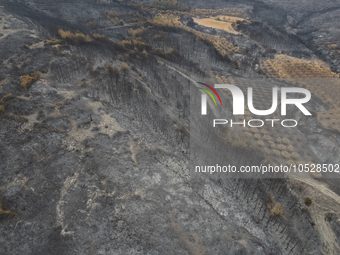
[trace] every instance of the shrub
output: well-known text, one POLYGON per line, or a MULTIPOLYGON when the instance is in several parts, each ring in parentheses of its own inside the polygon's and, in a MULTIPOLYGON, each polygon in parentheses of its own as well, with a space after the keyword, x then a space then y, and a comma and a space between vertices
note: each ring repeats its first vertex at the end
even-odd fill
POLYGON ((67 41, 71 44, 80 45, 78 44, 93 42, 93 39, 88 35, 82 34, 84 33, 77 32, 73 33, 69 31, 65 31, 61 29, 59 29, 58 34, 61 38, 67 41))
POLYGON ((272 154, 276 156, 280 156, 281 155, 280 151, 276 150, 272 150, 272 154))
POLYGON ((290 152, 294 152, 294 147, 291 145, 288 146, 288 151, 290 152))
POLYGON ((136 47, 139 51, 140 50, 147 48, 147 46, 144 42, 137 40, 122 40, 119 44, 125 48, 127 49, 136 50, 136 47))
POLYGON ((256 139, 260 139, 262 137, 258 134, 255 134, 254 137, 256 139))
POLYGON ((135 37, 143 34, 146 30, 144 27, 140 27, 140 28, 133 30, 134 29, 129 29, 128 32, 129 35, 135 37))
POLYGON ((314 165, 316 164, 313 162, 307 162, 307 163, 311 168, 313 164, 314 165))
POLYGON ((322 177, 322 173, 314 172, 313 172, 310 174, 314 177, 312 178, 321 178, 322 177))
POLYGON ((285 163, 289 166, 292 165, 295 165, 295 162, 291 160, 290 160, 285 163))
POLYGON ((20 77, 20 86, 23 90, 27 91, 32 84, 40 78, 40 74, 38 72, 34 72, 36 73, 33 73, 26 75, 20 77))
POLYGON ((282 145, 284 144, 279 144, 278 143, 277 148, 282 151, 286 150, 286 146, 282 145))
POLYGON ((275 198, 271 193, 270 196, 270 201, 267 205, 267 207, 269 210, 272 217, 280 216, 285 218, 284 213, 284 207, 281 203, 277 203, 274 198, 275 198))
POLYGON ((288 157, 289 159, 291 155, 286 151, 282 151, 281 154, 283 157, 288 159, 288 157))
POLYGON ((283 138, 282 141, 284 144, 289 144, 290 143, 289 139, 285 138, 283 138))
POLYGON ((275 149, 276 147, 275 143, 272 141, 266 141, 269 143, 270 147, 270 148, 275 149))
POLYGON ((291 155, 294 159, 298 159, 299 158, 299 154, 295 152, 291 153, 291 155))
POLYGON ((130 68, 124 61, 121 65, 121 68, 120 68, 123 74, 126 75, 127 75, 130 69, 130 68))
POLYGON ((122 19, 119 21, 119 25, 123 26, 124 25, 124 21, 122 19))
POLYGON ((244 135, 250 137, 252 137, 252 134, 248 132, 245 132, 244 135))
POLYGON ((98 41, 102 41, 106 42, 108 40, 107 36, 103 35, 101 35, 96 33, 92 35, 94 39, 98 41))
POLYGON ((312 203, 312 199, 308 197, 306 197, 304 203, 305 201, 305 205, 307 206, 310 206, 312 203))
POLYGON ((264 145, 263 141, 258 141, 257 144, 258 146, 263 147, 264 145))
POLYGON ((264 138, 267 142, 268 141, 272 139, 270 136, 266 135, 265 134, 264 138))
POLYGON ((53 39, 47 40, 46 39, 45 44, 48 45, 53 45, 62 43, 62 40, 51 38, 53 39))
POLYGON ((3 97, 0 101, 0 105, 1 104, 7 103, 6 102, 14 97, 10 92, 9 94, 8 94, 4 96, 3 97))
POLYGON ((56 45, 58 46, 54 48, 55 53, 58 55, 64 56, 66 54, 62 52, 61 53, 62 48, 63 48, 68 46, 62 45, 56 45))

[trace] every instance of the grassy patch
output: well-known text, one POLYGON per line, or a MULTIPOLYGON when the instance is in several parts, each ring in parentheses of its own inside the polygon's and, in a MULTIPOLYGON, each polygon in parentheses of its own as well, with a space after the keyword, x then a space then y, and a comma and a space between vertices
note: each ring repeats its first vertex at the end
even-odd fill
POLYGON ((129 29, 128 32, 129 35, 134 37, 142 35, 146 30, 146 28, 142 27, 139 28, 134 30, 133 29, 129 29))
POLYGON ((194 22, 202 26, 209 27, 217 29, 226 31, 226 32, 238 35, 239 34, 241 34, 235 30, 233 26, 233 24, 236 24, 236 22, 243 21, 243 19, 242 18, 238 18, 225 16, 217 16, 219 17, 211 18, 207 18, 203 19, 193 18, 194 22))
POLYGON ((58 34, 62 39, 67 41, 71 44, 79 45, 82 44, 92 42, 94 41, 90 36, 79 32, 75 32, 73 33, 69 31, 65 31, 61 29, 59 29, 58 34))
POLYGON ((40 78, 40 73, 36 72, 34 73, 33 73, 26 75, 20 77, 20 86, 23 90, 27 91, 32 84, 40 78))

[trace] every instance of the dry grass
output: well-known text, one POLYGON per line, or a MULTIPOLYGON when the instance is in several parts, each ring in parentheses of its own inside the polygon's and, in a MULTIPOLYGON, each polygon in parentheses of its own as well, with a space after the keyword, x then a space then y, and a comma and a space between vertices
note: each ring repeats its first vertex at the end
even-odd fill
POLYGON ((0 104, 4 104, 5 103, 14 97, 11 93, 8 94, 2 97, 1 101, 0 99, 0 104))
POLYGON ((51 38, 53 39, 47 40, 46 39, 45 44, 48 45, 53 45, 62 43, 62 40, 51 38))
POLYGON ((143 42, 138 40, 122 40, 120 43, 120 45, 125 47, 128 48, 134 47, 137 46, 141 47, 145 47, 147 45, 143 42))
POLYGON ((61 29, 59 29, 58 34, 62 39, 68 41, 69 43, 79 45, 79 44, 93 42, 93 40, 89 35, 85 35, 85 34, 79 32, 75 32, 73 33, 69 31, 65 31, 61 29))
POLYGON ((20 77, 20 86, 23 90, 27 91, 32 84, 40 78, 40 73, 36 72, 34 73, 33 73, 26 75, 20 77))
POLYGON ((193 18, 194 22, 198 24, 199 25, 207 27, 215 28, 217 29, 226 31, 226 32, 238 35, 241 34, 234 29, 233 24, 234 24, 239 21, 243 21, 245 19, 235 17, 227 16, 223 16, 221 15, 216 17, 210 18, 199 19, 197 18, 193 18))
POLYGON ((291 155, 294 159, 298 159, 300 156, 298 153, 294 152, 292 152, 291 155))
POLYGON ((104 40, 108 39, 107 38, 107 36, 103 35, 102 35, 96 33, 92 35, 94 39, 99 41, 104 40))
POLYGON ((3 105, 0 105, 0 114, 1 114, 5 113, 5 109, 3 105))
POLYGON ((296 58, 282 54, 276 54, 274 59, 261 60, 260 64, 262 68, 269 77, 278 78, 335 78, 339 78, 338 74, 332 72, 330 68, 323 62, 319 60, 315 59, 307 60, 296 58))
POLYGON ((323 48, 332 52, 333 52, 333 54, 337 57, 335 58, 339 58, 340 54, 340 49, 339 45, 340 45, 339 41, 332 42, 328 41, 321 41, 317 43, 319 44, 319 46, 323 48))
POLYGON ((130 68, 124 61, 121 65, 121 69, 124 73, 125 72, 129 71, 130 68))
POLYGON ((116 11, 106 10, 105 9, 104 15, 105 13, 105 17, 113 23, 118 23, 119 21, 118 17, 118 13, 116 11))
POLYGON ((284 206, 282 204, 278 203, 275 201, 275 197, 271 194, 268 196, 270 197, 270 201, 267 205, 267 207, 269 210, 272 217, 274 217, 279 216, 284 218, 285 219, 286 219, 284 213, 284 206))
POLYGON ((134 29, 129 29, 128 32, 129 35, 134 37, 142 35, 146 30, 146 28, 144 27, 140 27, 140 28, 133 30, 134 29))

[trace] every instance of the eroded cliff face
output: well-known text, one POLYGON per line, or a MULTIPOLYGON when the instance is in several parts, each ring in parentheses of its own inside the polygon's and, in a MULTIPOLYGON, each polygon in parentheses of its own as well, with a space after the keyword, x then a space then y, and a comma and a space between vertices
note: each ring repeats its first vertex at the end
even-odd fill
MULTIPOLYGON (((284 62, 277 53, 304 60, 316 58, 313 41, 308 43, 285 28, 286 22, 297 24, 300 17, 287 18, 285 8, 275 3, 246 2, 239 4, 228 2, 210 3, 188 2, 191 8, 206 8, 193 14, 183 9, 187 7, 184 2, 180 10, 162 10, 143 5, 121 1, 0 1, 0 54, 1 58, 0 107, 0 202, 0 254, 339 254, 338 212, 340 203, 336 179, 296 179, 293 175, 280 179, 232 179, 202 175, 193 180, 188 166, 190 151, 190 89, 199 80, 210 79, 214 82, 231 83, 233 75, 247 78, 274 77, 294 74, 269 68, 284 62), (237 33, 195 24, 192 18, 209 18, 212 14, 244 19, 238 26, 231 18, 229 29, 234 29, 237 33), (266 17, 272 17, 271 12, 277 13, 275 23, 271 24, 266 17), (273 213, 272 209, 279 204, 284 207, 279 213, 273 213), (304 204, 306 196, 312 199, 311 207, 304 204), (221 13, 214 13, 216 8, 227 8, 221 13)), ((309 119, 301 119, 301 140, 294 150, 301 150, 300 142, 311 152, 306 157, 316 157, 314 162, 337 161, 339 149, 336 126, 315 117, 311 123, 309 119)), ((322 75, 337 75, 331 60, 315 66, 331 65, 323 69, 322 75)), ((321 98, 313 107, 316 112, 330 109, 332 102, 323 102, 321 98)), ((256 140, 250 140, 254 150, 246 152, 264 159, 269 156, 258 152, 256 140)))

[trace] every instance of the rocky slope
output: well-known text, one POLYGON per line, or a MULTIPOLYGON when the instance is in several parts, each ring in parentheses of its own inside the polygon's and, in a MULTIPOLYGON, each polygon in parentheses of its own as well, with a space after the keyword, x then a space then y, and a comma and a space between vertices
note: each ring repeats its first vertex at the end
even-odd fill
MULTIPOLYGON (((340 254, 338 216, 340 199, 337 179, 299 179, 293 176, 277 179, 231 179, 220 176, 201 176, 193 178, 189 170, 190 152, 190 89, 195 86, 195 81, 223 79, 229 77, 261 78, 270 75, 259 66, 263 59, 273 59, 275 54, 283 50, 286 55, 302 59, 319 58, 329 65, 329 73, 337 71, 337 58, 326 49, 317 49, 317 37, 330 28, 312 29, 314 23, 306 21, 307 14, 314 13, 315 20, 324 18, 313 9, 305 9, 305 15, 299 14, 299 8, 294 9, 290 1, 216 1, 209 3, 202 1, 186 1, 190 8, 220 9, 242 9, 250 19, 236 28, 242 35, 200 26, 194 23, 189 11, 171 11, 170 15, 162 10, 142 8, 140 4, 123 1, 0 1, 0 96, 3 111, 0 115, 0 229, 0 254, 294 254, 340 254), (274 216, 270 209, 279 203, 285 208, 281 214, 274 216), (304 202, 305 197, 312 197, 312 205, 307 207, 304 202), (292 30, 307 31, 302 37, 292 30)), ((326 128, 316 121, 300 128, 304 135, 301 142, 310 151, 307 157, 314 157, 315 162, 337 162, 339 153, 339 133, 335 130, 326 128)), ((241 155, 244 151, 226 143, 232 153, 224 156, 232 158, 236 151, 241 155)), ((264 160, 255 150, 246 153, 264 160)), ((316 111, 328 105, 320 103, 313 106, 316 111)), ((336 9, 335 2, 326 7, 336 9)), ((311 121, 303 118, 302 123, 311 121)))

